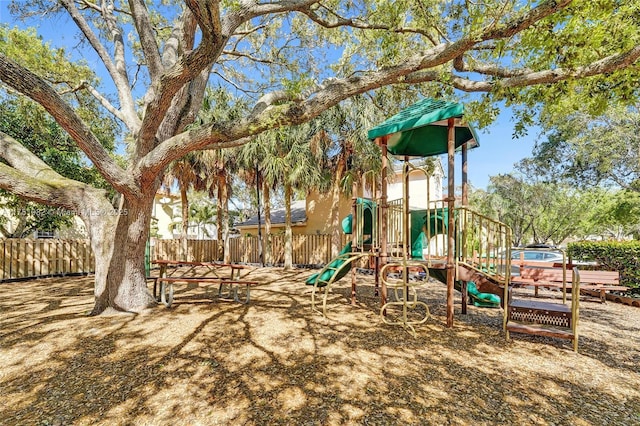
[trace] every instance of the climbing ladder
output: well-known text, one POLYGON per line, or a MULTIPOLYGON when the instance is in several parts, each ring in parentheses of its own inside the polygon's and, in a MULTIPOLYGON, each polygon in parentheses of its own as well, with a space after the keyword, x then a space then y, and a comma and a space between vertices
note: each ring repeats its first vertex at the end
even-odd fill
POLYGON ((421 282, 412 282, 409 278, 409 270, 421 270, 425 273, 425 277, 428 277, 429 271, 424 263, 403 260, 405 261, 394 263, 389 263, 383 266, 380 272, 381 278, 386 285, 388 289, 393 290, 394 300, 386 302, 380 309, 380 315, 384 323, 390 325, 400 325, 404 328, 410 331, 413 336, 416 337, 416 332, 414 326, 424 323, 430 316, 429 308, 424 302, 418 301, 416 287, 424 284, 421 282), (387 309, 398 305, 401 309, 401 315, 393 320, 387 315, 387 309), (415 311, 419 307, 424 307, 424 313, 420 319, 410 319, 409 316, 410 311, 415 311), (389 271, 396 271, 401 269, 401 279, 389 279, 389 271))

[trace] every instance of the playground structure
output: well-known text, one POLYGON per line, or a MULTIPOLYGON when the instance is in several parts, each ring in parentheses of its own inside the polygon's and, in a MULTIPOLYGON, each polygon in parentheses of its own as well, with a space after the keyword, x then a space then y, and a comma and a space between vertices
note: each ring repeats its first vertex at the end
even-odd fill
MULTIPOLYGON (((462 313, 466 314, 469 295, 476 306, 503 306, 503 327, 508 340, 510 333, 524 333, 572 340, 574 351, 578 348, 578 322, 580 275, 577 269, 572 272, 572 305, 554 303, 518 300, 512 296, 511 269, 511 232, 509 226, 477 213, 468 207, 467 151, 478 146, 477 138, 472 128, 463 121, 464 107, 454 103, 424 99, 370 130, 368 136, 379 145, 382 156, 382 171, 369 199, 356 197, 358 187, 354 184, 352 213, 343 224, 343 230, 352 237, 339 256, 316 275, 309 278, 306 283, 313 285, 312 304, 315 309, 315 291, 324 286, 323 313, 326 317, 326 301, 331 284, 346 275, 354 262, 367 256, 375 271, 375 290, 381 301, 380 315, 384 323, 401 325, 416 335, 414 326, 425 322, 430 315, 428 306, 417 298, 416 287, 427 284, 427 280, 410 280, 410 273, 428 275, 447 284, 446 326, 452 328, 454 317, 454 288, 461 292, 462 313), (448 158, 447 195, 443 200, 432 200, 429 193, 429 173, 409 162, 413 158, 446 154, 448 158), (402 160, 403 195, 399 200, 387 201, 388 154, 402 160), (427 176, 426 209, 410 208, 409 174, 417 169, 427 176), (458 200, 455 195, 455 154, 458 150, 462 155, 462 193, 458 200), (401 313, 391 320, 387 312, 398 308, 401 313), (394 300, 388 300, 389 289, 393 290, 394 300)), ((534 276, 535 286, 567 286, 566 258, 563 253, 562 270, 544 272, 542 281, 534 276)), ((351 303, 356 303, 356 271, 351 274, 351 303)), ((603 294, 602 277, 592 284, 603 294)))
POLYGON ((351 264, 367 256, 375 271, 375 290, 381 301, 380 314, 385 323, 398 324, 414 332, 414 325, 425 322, 430 315, 427 305, 417 300, 416 287, 426 285, 427 280, 410 280, 410 273, 429 275, 447 284, 447 326, 452 327, 454 316, 454 290, 457 285, 462 294, 462 312, 466 313, 469 293, 477 305, 496 306, 509 284, 511 265, 510 247, 511 235, 508 226, 471 210, 467 206, 468 185, 467 178, 467 151, 478 146, 477 137, 472 127, 463 121, 464 111, 462 105, 433 99, 424 99, 399 113, 369 131, 368 136, 380 146, 382 157, 382 170, 373 189, 371 198, 357 198, 358 186, 354 184, 352 213, 343 223, 343 231, 353 237, 338 257, 319 272, 307 280, 307 284, 314 285, 312 300, 314 307, 316 290, 324 287, 323 312, 326 316, 326 298, 332 283, 344 277, 351 270, 351 302, 355 304, 357 279, 351 264), (410 160, 442 154, 448 155, 447 196, 441 200, 433 200, 429 191, 429 173, 423 168, 416 167, 410 160), (402 160, 403 195, 401 199, 388 201, 387 196, 388 154, 402 160), (427 186, 424 196, 427 202, 427 209, 411 209, 409 193, 409 175, 416 171, 424 173, 427 178, 427 186), (457 151, 462 155, 462 194, 458 201, 455 196, 455 155, 457 151), (388 320, 386 311, 400 307, 401 313, 399 320, 388 320), (409 317, 408 312, 419 307, 425 309, 422 318, 409 317), (391 288, 394 298, 390 301, 387 294, 391 288))

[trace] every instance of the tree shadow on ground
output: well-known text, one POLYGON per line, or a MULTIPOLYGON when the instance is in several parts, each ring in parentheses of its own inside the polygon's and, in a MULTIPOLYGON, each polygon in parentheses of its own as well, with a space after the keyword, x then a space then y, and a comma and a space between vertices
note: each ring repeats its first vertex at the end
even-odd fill
MULTIPOLYGON (((614 360, 631 347, 613 348, 606 362, 592 356, 607 337, 594 334, 583 344, 588 355, 576 354, 562 344, 550 344, 527 338, 506 342, 501 330, 501 312, 470 308, 468 316, 457 315, 454 329, 444 327, 443 288, 427 288, 419 295, 429 306, 433 317, 419 327, 415 338, 400 327, 383 325, 378 315, 380 305, 370 286, 360 287, 358 306, 350 306, 350 283, 332 288, 329 319, 310 309, 310 288, 303 283, 307 272, 286 275, 256 271, 253 276, 269 285, 255 287, 250 304, 201 300, 201 288, 183 293, 172 308, 136 315, 85 317, 92 304, 91 295, 83 291, 47 295, 59 299, 58 307, 51 310, 48 299, 29 307, 28 291, 6 294, 1 308, 11 306, 15 314, 9 319, 2 318, 0 393, 5 404, 0 423, 9 425, 28 424, 358 424, 639 424, 640 376, 614 360), (34 317, 29 325, 21 324, 22 305, 25 317, 34 317)), ((63 285, 83 289, 82 280, 69 280, 63 285)), ((33 291, 41 290, 39 284, 25 283, 33 291)))

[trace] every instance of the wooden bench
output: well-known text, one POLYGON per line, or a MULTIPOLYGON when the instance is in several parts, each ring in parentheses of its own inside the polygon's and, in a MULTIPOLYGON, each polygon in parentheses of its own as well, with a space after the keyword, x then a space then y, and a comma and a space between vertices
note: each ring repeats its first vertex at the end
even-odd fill
POLYGON ((227 297, 231 298, 232 296, 234 301, 240 302, 238 295, 238 289, 240 285, 246 285, 246 299, 243 303, 249 303, 250 299, 250 289, 252 285, 261 284, 257 281, 237 280, 209 277, 159 277, 155 280, 160 284, 160 300, 166 307, 170 307, 172 305, 174 292, 173 287, 173 283, 179 282, 182 283, 208 283, 219 284, 217 297, 222 297, 223 285, 229 285, 229 292, 227 297))
MULTIPOLYGON (((507 341, 510 337, 510 332, 522 333, 573 340, 573 348, 577 353, 578 345, 578 328, 579 300, 581 273, 575 267, 572 274, 571 295, 571 304, 546 302, 534 300, 520 300, 513 298, 511 286, 505 288, 505 300, 507 301, 504 318, 504 325, 507 341)), ((560 272, 560 278, 562 282, 562 270, 555 269, 554 277, 558 277, 557 272, 560 272)), ((535 281, 525 277, 521 279, 535 281)), ((561 283, 562 287, 566 287, 566 283, 561 283)))
MULTIPOLYGON (((561 288, 563 292, 563 302, 566 302, 566 283, 572 282, 572 269, 563 270, 562 267, 541 267, 537 265, 525 264, 520 265, 520 276, 512 278, 512 285, 518 287, 523 287, 530 286, 535 288, 535 296, 538 296, 538 287, 553 288, 561 288)), ((586 294, 598 296, 601 303, 606 303, 606 292, 611 291, 618 291, 623 292, 628 290, 628 287, 619 285, 619 272, 613 271, 580 271, 580 291, 586 294)))

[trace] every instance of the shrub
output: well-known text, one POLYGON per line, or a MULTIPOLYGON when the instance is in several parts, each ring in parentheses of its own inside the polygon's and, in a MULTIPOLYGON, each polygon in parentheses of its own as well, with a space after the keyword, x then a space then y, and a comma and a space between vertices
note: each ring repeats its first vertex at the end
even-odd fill
POLYGON ((602 269, 608 270, 619 271, 620 275, 620 284, 634 289, 631 293, 640 294, 640 241, 598 241, 597 242, 587 241, 569 243, 567 247, 567 254, 573 259, 577 259, 595 261, 600 265, 602 269))

